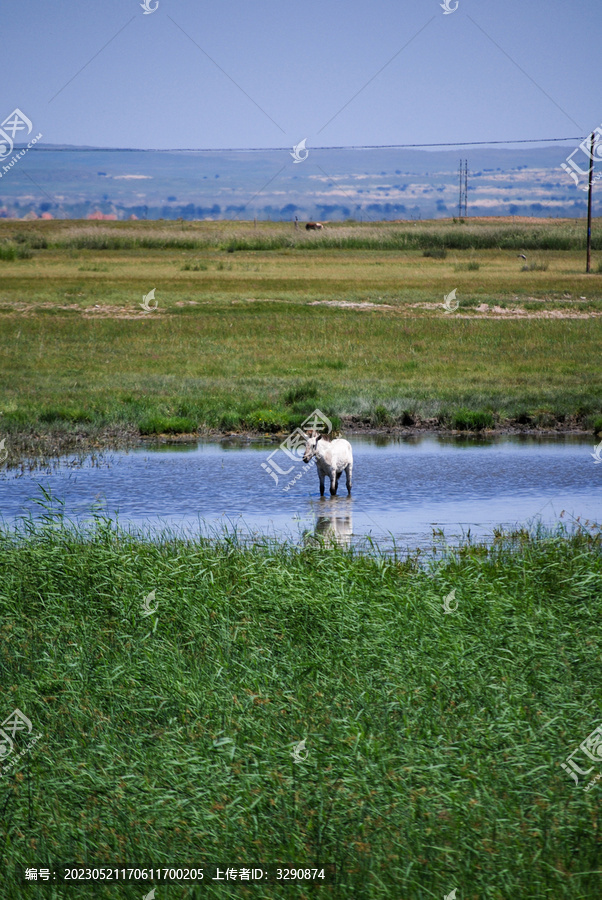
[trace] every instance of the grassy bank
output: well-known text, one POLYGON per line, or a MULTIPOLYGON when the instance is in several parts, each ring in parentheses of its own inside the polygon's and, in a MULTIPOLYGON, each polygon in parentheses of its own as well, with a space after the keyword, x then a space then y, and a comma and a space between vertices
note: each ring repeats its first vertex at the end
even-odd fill
POLYGON ((288 432, 316 407, 346 425, 445 427, 476 430, 513 423, 528 427, 582 427, 597 433, 602 427, 602 388, 598 355, 602 309, 602 277, 583 273, 582 223, 555 221, 542 224, 434 223, 330 226, 324 234, 304 234, 282 224, 142 222, 21 222, 0 221, 0 246, 21 248, 0 261, 0 435, 13 450, 37 440, 98 438, 108 433, 195 433, 200 430, 288 432), (446 314, 442 299, 456 289, 459 309, 446 314), (146 312, 139 304, 153 287, 158 309, 146 312), (268 249, 287 235, 297 243, 287 249, 268 249), (403 247, 390 245, 403 233, 403 247))
MULTIPOLYGON (((169 537, 155 543, 119 532, 101 519, 92 533, 68 532, 50 517, 46 525, 0 536, 0 608, 3 717, 17 706, 43 737, 1 781, 3 887, 6 897, 116 897, 115 887, 54 889, 14 884, 12 865, 51 867, 56 863, 170 865, 176 863, 222 861, 236 867, 256 862, 336 863, 340 881, 319 896, 416 900, 444 896, 455 887, 466 900, 536 897, 572 900, 597 896, 601 872, 599 785, 585 793, 559 766, 601 722, 599 622, 602 614, 602 562, 599 539, 582 533, 575 538, 518 536, 487 549, 467 546, 428 575, 413 560, 369 559, 331 548, 240 547, 234 541, 186 543, 169 537), (454 589, 458 612, 444 615, 441 600, 454 589), (308 759, 295 765, 291 749, 305 738, 308 759), (142 601, 153 590, 156 613, 144 617, 142 601)), ((157 897, 255 896, 253 888, 159 887, 157 897)), ((313 897, 311 888, 261 888, 261 896, 313 897)), ((152 887, 120 887, 119 897, 140 898, 152 887)))

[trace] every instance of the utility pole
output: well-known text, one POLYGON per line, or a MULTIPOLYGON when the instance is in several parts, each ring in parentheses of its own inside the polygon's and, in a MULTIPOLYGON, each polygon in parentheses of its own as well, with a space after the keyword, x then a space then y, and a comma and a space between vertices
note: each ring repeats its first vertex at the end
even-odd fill
POLYGON ((593 175, 594 163, 594 154, 595 134, 593 131, 591 135, 590 150, 589 187, 588 194, 588 207, 587 240, 587 250, 586 273, 590 273, 591 265, 591 236, 592 214, 593 175))
POLYGON ((458 212, 459 218, 466 217, 467 213, 467 181, 468 175, 467 160, 460 159, 459 176, 459 197, 458 212))

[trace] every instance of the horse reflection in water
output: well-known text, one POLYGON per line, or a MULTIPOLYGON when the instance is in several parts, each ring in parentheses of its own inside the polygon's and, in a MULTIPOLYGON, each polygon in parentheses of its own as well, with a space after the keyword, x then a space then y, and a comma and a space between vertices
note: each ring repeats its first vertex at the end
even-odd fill
POLYGON ((351 506, 350 502, 333 502, 331 509, 325 509, 321 503, 319 513, 316 518, 316 524, 313 532, 305 532, 305 544, 311 544, 322 543, 330 545, 337 545, 343 547, 350 547, 353 529, 351 506))

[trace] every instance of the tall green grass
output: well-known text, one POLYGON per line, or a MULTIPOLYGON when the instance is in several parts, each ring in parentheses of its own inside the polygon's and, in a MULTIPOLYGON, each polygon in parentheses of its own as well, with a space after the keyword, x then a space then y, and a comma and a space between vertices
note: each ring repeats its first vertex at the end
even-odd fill
POLYGON ((0 242, 0 261, 13 261, 17 259, 30 259, 33 255, 31 249, 26 245, 10 242, 0 242))
MULTIPOLYGON (((26 519, 17 533, 0 532, 0 654, 3 718, 18 706, 43 736, 34 749, 1 778, 3 897, 143 897, 152 885, 74 888, 64 893, 15 884, 14 866, 170 864, 336 863, 339 883, 319 895, 360 900, 441 898, 457 887, 459 897, 579 900, 597 896, 601 875, 599 785, 586 794, 559 766, 601 721, 599 622, 602 615, 602 561, 599 538, 592 534, 498 537, 491 548, 466 545, 428 569, 415 557, 363 557, 351 551, 323 547, 243 546, 235 539, 186 541, 168 533, 151 541, 100 519, 88 530, 69 529, 44 500, 41 523, 26 519), (308 759, 294 764, 291 750, 305 738, 308 759), (457 612, 444 614, 442 600, 454 589, 457 612), (144 617, 143 600, 153 590, 157 612, 144 617)), ((202 888, 157 886, 157 898, 260 896, 307 898, 313 890, 297 886, 230 890, 206 884, 202 888)))
MULTIPOLYGON (((480 219, 456 224, 446 220, 405 223, 327 223, 323 232, 307 234, 303 228, 294 229, 290 223, 262 223, 256 228, 249 222, 177 222, 93 222, 59 221, 16 223, 10 220, 0 222, 0 235, 20 242, 32 249, 48 248, 57 249, 114 251, 120 250, 219 249, 230 252, 245 251, 313 250, 336 249, 346 250, 421 251, 442 255, 447 250, 519 250, 523 252, 537 250, 566 251, 584 250, 586 242, 586 230, 582 220, 544 220, 540 223, 523 222, 518 218, 514 221, 480 219)), ((602 228, 595 220, 592 237, 593 250, 602 250, 602 228)))
MULTIPOLYGON (((50 245, 57 249, 118 250, 153 249, 205 249, 215 247, 229 252, 244 251, 274 251, 288 249, 311 251, 329 249, 347 250, 422 251, 431 257, 444 258, 446 250, 580 250, 585 248, 586 237, 578 231, 573 234, 551 233, 543 228, 533 228, 528 231, 516 228, 439 230, 435 232, 426 228, 410 230, 384 228, 380 234, 373 228, 365 234, 339 234, 337 226, 332 224, 326 232, 310 236, 290 234, 263 234, 234 237, 222 242, 209 235, 138 236, 100 233, 55 239, 50 245)), ((595 234, 592 241, 592 249, 602 250, 602 235, 595 234)))

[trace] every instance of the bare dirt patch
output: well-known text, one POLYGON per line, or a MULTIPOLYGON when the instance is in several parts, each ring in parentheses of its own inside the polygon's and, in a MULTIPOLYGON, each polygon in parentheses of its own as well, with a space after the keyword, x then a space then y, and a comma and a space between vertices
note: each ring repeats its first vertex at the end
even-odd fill
POLYGON ((87 318, 103 317, 108 318, 137 319, 159 314, 160 309, 147 311, 141 309, 137 310, 133 307, 123 307, 104 305, 97 305, 90 307, 83 307, 76 303, 59 305, 52 303, 28 304, 16 302, 12 304, 5 304, 0 311, 8 314, 17 313, 27 317, 31 317, 43 310, 74 312, 80 313, 82 317, 87 318))
MULTIPOLYGON (((306 305, 365 311, 392 311, 407 317, 418 317, 409 310, 421 310, 432 313, 443 313, 450 318, 477 319, 591 319, 601 317, 602 311, 580 310, 574 307, 583 302, 585 298, 567 301, 567 308, 527 310, 516 304, 508 307, 483 302, 474 307, 461 307, 454 312, 444 310, 442 302, 423 301, 414 303, 380 304, 366 301, 322 300, 307 301, 306 305)), ((18 302, 2 304, 0 314, 18 314, 29 318, 44 310, 52 310, 57 312, 78 313, 84 318, 107 318, 135 320, 169 314, 169 308, 159 308, 150 310, 138 309, 134 306, 124 307, 98 304, 86 307, 73 303, 59 305, 52 303, 29 304, 18 302)), ((231 304, 244 303, 292 303, 282 298, 246 298, 232 300, 231 304)), ((174 305, 178 308, 208 304, 195 300, 179 300, 174 305)), ((545 298, 528 297, 526 301, 539 303, 554 302, 545 298)))
POLYGON ((308 302, 308 305, 321 305, 333 307, 363 310, 373 310, 386 309, 397 310, 397 307, 387 304, 376 304, 369 302, 358 302, 331 300, 326 301, 316 300, 308 302))
MULTIPOLYGON (((528 311, 520 307, 512 307, 506 308, 496 305, 490 306, 484 303, 474 309, 474 312, 478 313, 484 317, 490 319, 585 319, 598 317, 602 316, 602 312, 593 311, 587 312, 582 312, 573 310, 555 309, 528 311)), ((475 318, 475 315, 467 313, 456 313, 456 318, 475 318)))
POLYGON ((96 305, 93 307, 87 307, 82 310, 82 316, 85 318, 93 318, 102 317, 126 319, 138 319, 157 315, 160 311, 157 309, 146 311, 141 309, 138 311, 130 307, 126 308, 122 307, 96 305))
MULTIPOLYGON (((482 318, 493 319, 586 319, 602 316, 602 311, 579 311, 572 308, 566 309, 556 309, 526 310, 519 306, 504 307, 482 303, 475 307, 464 307, 453 313, 447 313, 448 317, 468 319, 482 318)), ((420 302, 422 303, 409 304, 410 307, 433 311, 443 311, 443 303, 420 302)), ((536 300, 539 298, 527 298, 536 300)))

